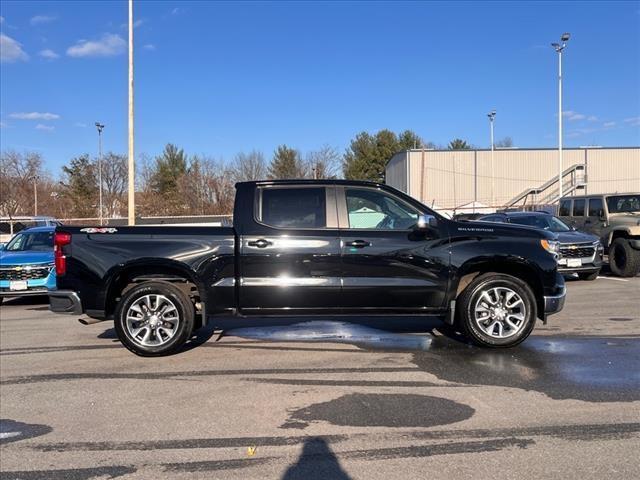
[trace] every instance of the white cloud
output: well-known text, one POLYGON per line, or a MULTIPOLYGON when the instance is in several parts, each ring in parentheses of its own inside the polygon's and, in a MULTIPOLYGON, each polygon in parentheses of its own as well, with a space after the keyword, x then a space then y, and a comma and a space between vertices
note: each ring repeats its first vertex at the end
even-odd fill
POLYGON ((181 9, 177 7, 173 9, 172 9, 171 13, 172 15, 176 15, 180 13, 181 11, 181 9))
POLYGON ((603 125, 604 128, 610 128, 615 126, 616 124, 616 122, 614 121, 610 121, 608 122, 604 122, 603 125))
POLYGON ((624 122, 630 125, 631 126, 640 126, 640 116, 636 116, 638 117, 632 117, 624 119, 624 122))
MULTIPOLYGON (((148 21, 145 19, 139 19, 135 21, 134 21, 133 25, 134 29, 139 27, 146 23, 148 21)), ((121 24, 121 28, 126 29, 128 29, 129 23, 128 25, 128 22, 126 23, 121 24)))
POLYGON ((155 45, 151 44, 145 44, 143 47, 143 49, 150 51, 155 51, 156 49, 155 45))
POLYGON ((55 130, 55 127, 53 126, 42 124, 37 124, 35 128, 35 129, 43 131, 51 132, 51 131, 55 130))
POLYGON ((5 35, 0 33, 0 62, 5 63, 11 63, 19 61, 26 61, 30 58, 22 48, 21 44, 15 40, 5 35))
POLYGON ((0 24, 4 23, 5 20, 4 17, 0 16, 0 24))
POLYGON ((30 20, 30 24, 33 26, 50 23, 54 21, 58 18, 57 16, 49 15, 35 15, 37 16, 33 16, 30 20))
POLYGON ((10 119, 11 118, 23 120, 42 120, 46 121, 51 120, 56 120, 60 118, 60 115, 52 113, 46 112, 18 112, 9 114, 10 119))
POLYGON ((563 116, 568 119, 566 120, 572 121, 583 120, 587 118, 586 115, 573 111, 569 110, 570 111, 563 111, 563 116))
POLYGON ((76 127, 82 128, 86 128, 88 126, 84 123, 80 122, 77 122, 73 125, 76 127))
POLYGON ((4 122, 0 121, 0 128, 7 128, 8 126, 8 124, 4 122))
POLYGON ((81 40, 67 49, 67 55, 73 57, 106 57, 118 55, 124 53, 127 48, 127 44, 123 38, 116 34, 105 34, 98 40, 89 41, 85 40, 81 40))
POLYGON ((588 121, 592 121, 593 122, 598 120, 598 118, 594 115, 590 115, 587 119, 588 121))
POLYGON ((39 52, 38 55, 48 60, 54 60, 60 57, 59 56, 55 51, 54 51, 50 49, 44 49, 39 52))

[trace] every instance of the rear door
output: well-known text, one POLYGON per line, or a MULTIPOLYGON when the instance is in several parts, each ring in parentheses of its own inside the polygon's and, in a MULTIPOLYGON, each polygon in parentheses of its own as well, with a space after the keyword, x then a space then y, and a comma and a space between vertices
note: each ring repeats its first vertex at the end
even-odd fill
POLYGON ((342 251, 342 303, 346 312, 353 311, 365 312, 369 310, 403 312, 437 310, 443 308, 447 288, 449 267, 448 234, 443 225, 427 232, 414 230, 420 211, 407 202, 382 189, 371 187, 337 186, 337 195, 342 251))
POLYGON ((584 230, 600 237, 602 234, 604 221, 600 218, 604 218, 604 206, 602 197, 593 197, 588 199, 587 210, 587 216, 584 222, 584 230))
POLYGON ((322 310, 337 311, 340 307, 340 243, 337 221, 335 191, 332 185, 273 185, 257 186, 253 207, 253 220, 246 232, 242 232, 241 238, 239 303, 243 313, 284 314, 315 312, 322 310))
POLYGON ((577 229, 581 230, 585 227, 586 211, 586 198, 576 198, 573 200, 572 215, 572 225, 577 229))

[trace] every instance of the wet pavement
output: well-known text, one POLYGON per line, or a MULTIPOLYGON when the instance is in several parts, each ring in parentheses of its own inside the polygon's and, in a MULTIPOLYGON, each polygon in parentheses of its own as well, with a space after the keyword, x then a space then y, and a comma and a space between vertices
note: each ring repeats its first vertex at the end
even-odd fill
POLYGON ((294 325, 273 327, 258 325, 201 331, 182 353, 168 358, 137 358, 119 345, 110 322, 82 327, 74 318, 52 315, 35 299, 8 301, 0 310, 0 479, 185 478, 379 479, 398 478, 639 478, 640 432, 640 279, 602 279, 591 282, 568 282, 569 294, 565 310, 544 325, 539 322, 533 335, 520 346, 505 350, 487 350, 473 346, 438 322, 413 317, 389 322, 377 317, 364 324, 351 322, 349 318, 301 320, 294 325))

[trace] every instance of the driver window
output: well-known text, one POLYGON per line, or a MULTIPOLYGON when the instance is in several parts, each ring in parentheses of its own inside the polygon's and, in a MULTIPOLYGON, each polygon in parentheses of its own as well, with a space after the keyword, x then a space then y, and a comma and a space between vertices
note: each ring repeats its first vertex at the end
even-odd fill
POLYGON ((345 189, 349 228, 356 229, 408 230, 417 223, 418 212, 403 202, 383 192, 371 189, 345 189))

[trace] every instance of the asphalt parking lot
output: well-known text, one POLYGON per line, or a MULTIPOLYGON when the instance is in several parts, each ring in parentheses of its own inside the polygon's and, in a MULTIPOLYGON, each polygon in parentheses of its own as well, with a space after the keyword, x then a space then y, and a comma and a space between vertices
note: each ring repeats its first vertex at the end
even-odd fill
POLYGON ((280 478, 284 479, 411 478, 447 479, 454 478, 636 478, 640 477, 640 279, 601 278, 591 282, 569 281, 565 310, 537 328, 525 343, 511 350, 493 351, 471 347, 428 321, 422 334, 405 333, 415 327, 416 319, 398 320, 385 332, 326 319, 287 328, 249 328, 200 334, 183 353, 170 357, 147 359, 134 356, 118 344, 110 321, 82 327, 74 317, 52 315, 37 299, 7 301, 0 309, 0 479, 172 478, 280 478))

